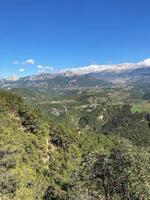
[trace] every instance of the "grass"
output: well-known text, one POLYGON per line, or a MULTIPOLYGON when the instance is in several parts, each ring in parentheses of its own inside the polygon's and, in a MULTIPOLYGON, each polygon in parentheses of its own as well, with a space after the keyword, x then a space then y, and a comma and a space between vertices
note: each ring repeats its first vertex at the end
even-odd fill
POLYGON ((143 111, 148 112, 150 112, 150 103, 146 103, 148 102, 144 103, 140 103, 134 104, 133 103, 131 111, 134 113, 137 112, 145 112, 143 111))

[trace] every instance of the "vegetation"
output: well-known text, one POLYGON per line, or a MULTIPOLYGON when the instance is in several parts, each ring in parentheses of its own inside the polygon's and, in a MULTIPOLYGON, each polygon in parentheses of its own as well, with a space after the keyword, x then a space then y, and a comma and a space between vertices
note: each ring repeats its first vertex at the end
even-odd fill
POLYGON ((133 113, 138 112, 150 112, 150 104, 146 102, 141 103, 133 104, 132 109, 131 109, 133 113))
MULTIPOLYGON (((33 94, 31 91, 27 93, 28 97, 34 95, 36 102, 30 101, 33 105, 28 104, 19 96, 10 92, 0 91, 0 199, 5 200, 89 200, 146 200, 150 199, 150 163, 149 159, 150 155, 149 147, 150 141, 150 114, 147 112, 133 112, 132 107, 124 102, 120 105, 112 105, 113 99, 111 99, 110 90, 106 91, 80 91, 64 92, 64 95, 49 99, 48 95, 44 96, 33 94), (58 116, 51 110, 55 108, 59 112, 58 116), (45 111, 43 114, 36 106, 45 111)), ((14 91, 19 94, 20 89, 14 91)))

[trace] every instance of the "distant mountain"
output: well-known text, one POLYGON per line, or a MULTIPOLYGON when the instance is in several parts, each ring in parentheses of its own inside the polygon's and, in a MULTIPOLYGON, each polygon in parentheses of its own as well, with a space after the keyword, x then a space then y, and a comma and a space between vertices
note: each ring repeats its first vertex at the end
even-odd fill
POLYGON ((101 80, 97 78, 93 77, 89 75, 74 75, 71 73, 70 75, 69 71, 67 74, 57 74, 53 75, 49 74, 45 74, 30 76, 21 78, 16 81, 14 81, 2 80, 0 83, 0 87, 3 88, 9 89, 14 88, 25 88, 32 87, 50 89, 77 89, 83 87, 98 87, 96 86, 102 87, 110 85, 110 83, 109 82, 105 80, 101 80))
POLYGON ((106 70, 102 72, 96 73, 90 73, 90 76, 97 78, 97 79, 106 80, 110 82, 118 84, 118 83, 133 84, 143 85, 145 82, 150 84, 150 67, 140 67, 142 68, 135 69, 131 69, 121 72, 123 71, 119 72, 109 71, 106 70))
POLYGON ((26 81, 36 81, 50 79, 54 77, 52 74, 46 73, 41 73, 41 74, 30 76, 25 77, 21 78, 20 77, 20 82, 21 80, 26 81))
POLYGON ((103 80, 116 84, 133 84, 139 82, 137 81, 141 81, 140 84, 143 84, 143 82, 150 82, 149 80, 150 78, 150 58, 149 58, 142 61, 135 63, 125 63, 115 64, 97 65, 98 64, 88 65, 83 67, 66 69, 62 70, 61 73, 67 73, 69 72, 78 75, 88 75, 97 79, 103 80))
POLYGON ((72 72, 70 71, 66 71, 60 75, 65 76, 66 76, 70 77, 76 75, 72 72))
POLYGON ((60 73, 64 73, 69 72, 78 75, 83 75, 91 73, 103 73, 107 72, 114 73, 123 73, 125 72, 134 70, 142 68, 150 68, 150 58, 149 58, 142 61, 134 63, 127 63, 111 64, 103 64, 105 65, 94 64, 81 67, 71 68, 61 70, 60 73))
POLYGON ((136 85, 145 87, 150 84, 150 67, 142 67, 134 68, 136 67, 131 67, 125 70, 120 70, 106 69, 100 72, 92 72, 87 74, 79 75, 73 73, 75 72, 70 71, 66 71, 55 74, 42 73, 42 74, 24 77, 17 80, 12 80, 4 79, 0 80, 0 87, 9 89, 14 88, 23 88, 32 87, 50 89, 77 89, 83 87, 100 87, 109 86, 112 84, 132 85, 136 86, 136 85))

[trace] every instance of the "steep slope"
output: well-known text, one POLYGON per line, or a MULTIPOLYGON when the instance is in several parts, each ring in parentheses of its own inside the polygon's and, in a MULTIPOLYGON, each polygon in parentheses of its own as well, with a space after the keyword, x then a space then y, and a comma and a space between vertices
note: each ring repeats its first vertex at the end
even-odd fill
POLYGON ((10 93, 0 92, 0 172, 1 176, 0 181, 0 195, 1 199, 36 199, 38 195, 39 197, 42 196, 42 192, 45 180, 43 174, 43 166, 47 157, 46 139, 48 135, 48 124, 44 122, 44 121, 38 112, 29 107, 24 103, 22 99, 14 95, 8 94, 10 93))
MULTIPOLYGON (((101 132, 97 133, 94 131, 85 132, 74 130, 70 127, 68 128, 57 124, 43 115, 40 111, 29 106, 24 102, 22 98, 8 92, 0 91, 0 199, 5 200, 60 200, 93 199, 91 200, 103 199, 108 200, 108 198, 114 200, 124 200, 128 199, 139 200, 142 198, 146 199, 150 199, 150 181, 149 170, 150 168, 148 147, 142 146, 137 147, 130 142, 115 134, 111 134, 105 135, 101 132)), ((128 123, 126 115, 119 124, 113 123, 115 116, 120 117, 120 111, 117 110, 117 115, 114 113, 108 121, 108 128, 115 130, 120 126, 124 127, 124 123, 128 123)))
MULTIPOLYGON (((71 184, 71 178, 75 170, 78 170, 81 163, 81 159, 83 152, 82 147, 85 155, 91 147, 93 149, 95 145, 95 136, 85 137, 87 141, 87 145, 84 145, 84 138, 80 138, 80 134, 75 133, 71 130, 67 130, 63 127, 57 125, 53 122, 43 117, 40 111, 26 105, 24 101, 19 97, 8 92, 0 91, 0 198, 3 200, 8 199, 23 200, 47 199, 47 192, 48 188, 52 188, 52 194, 53 198, 59 199, 60 196, 66 198, 68 195, 69 188, 71 184), (92 138, 93 144, 91 141, 92 138)), ((103 145, 94 149, 103 149, 107 142, 110 143, 110 139, 105 138, 101 141, 105 141, 103 145)))

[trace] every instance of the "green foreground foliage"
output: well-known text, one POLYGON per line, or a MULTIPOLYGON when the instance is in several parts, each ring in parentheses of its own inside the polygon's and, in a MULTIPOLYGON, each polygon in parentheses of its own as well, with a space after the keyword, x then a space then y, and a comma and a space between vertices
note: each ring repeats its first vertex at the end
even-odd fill
POLYGON ((57 123, 43 114, 39 110, 27 105, 21 97, 4 91, 0 91, 0 199, 5 200, 150 200, 150 151, 149 147, 150 141, 150 115, 147 113, 132 113, 129 105, 110 107, 105 110, 107 112, 96 110, 91 114, 83 112, 78 121, 79 127, 77 128, 57 123), (104 122, 97 120, 98 115, 103 114, 104 122))

